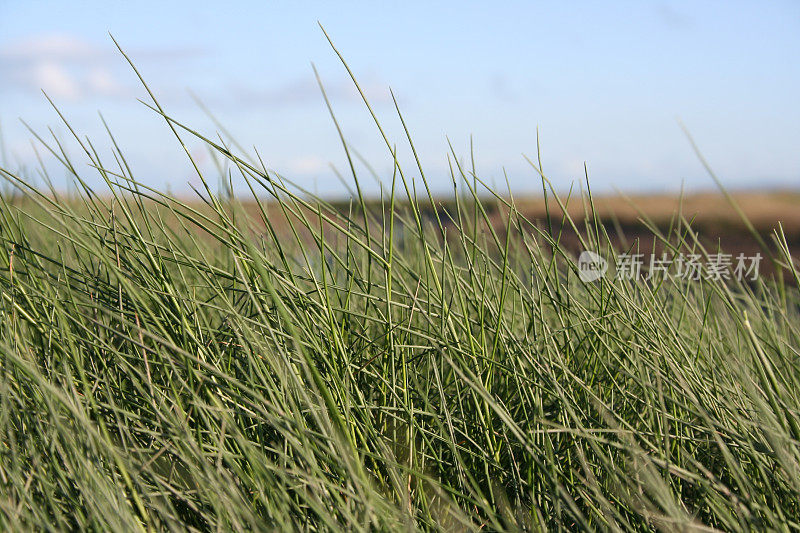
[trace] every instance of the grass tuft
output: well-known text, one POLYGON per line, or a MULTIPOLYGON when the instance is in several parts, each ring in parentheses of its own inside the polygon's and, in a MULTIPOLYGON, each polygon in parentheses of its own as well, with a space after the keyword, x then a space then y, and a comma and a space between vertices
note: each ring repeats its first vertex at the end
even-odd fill
MULTIPOLYGON (((303 191, 221 138, 215 141, 170 117, 153 97, 150 109, 162 116, 190 159, 183 137, 200 141, 246 183, 247 197, 226 188, 217 195, 198 165, 202 201, 184 201, 137 182, 109 129, 113 162, 102 161, 92 143, 68 128, 103 190, 93 190, 61 142, 37 138, 78 185, 70 196, 50 186, 40 189, 12 169, 0 169, 7 186, 0 202, 0 524, 10 530, 385 530, 714 529, 731 530, 800 529, 800 283, 784 236, 777 234, 774 262, 786 267, 797 287, 764 277, 756 281, 671 279, 662 283, 606 277, 592 284, 578 279, 575 255, 562 245, 560 227, 577 233, 583 245, 611 259, 616 251, 588 196, 575 199, 559 197, 536 162, 547 201, 559 204, 561 220, 531 221, 517 211, 513 197, 494 191, 450 153, 454 197, 444 206, 431 194, 419 159, 411 172, 399 166, 395 145, 374 117, 395 168, 380 203, 363 198, 348 144, 336 125, 352 170, 356 198, 347 206, 335 206, 303 191), (588 221, 583 229, 568 215, 567 202, 583 202, 588 221), (426 199, 417 198, 413 172, 422 178, 426 199)), ((666 232, 654 228, 654 240, 667 255, 707 254, 686 220, 677 216, 666 232)), ((398 106, 397 113, 412 151, 411 136, 398 106)))

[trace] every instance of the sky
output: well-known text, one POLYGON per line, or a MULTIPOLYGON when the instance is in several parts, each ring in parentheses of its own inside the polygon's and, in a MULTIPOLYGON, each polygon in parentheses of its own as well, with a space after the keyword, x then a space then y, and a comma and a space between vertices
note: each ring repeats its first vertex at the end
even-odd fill
MULTIPOLYGON (((255 148, 270 169, 319 194, 340 195, 346 190, 333 173, 349 174, 347 160, 311 68, 315 64, 347 141, 378 174, 374 180, 363 163, 355 162, 364 188, 372 194, 391 181, 392 157, 320 26, 324 27, 358 79, 410 176, 418 175, 389 88, 396 97, 428 179, 436 191, 451 191, 448 156, 451 144, 457 160, 469 167, 471 142, 479 177, 516 193, 542 190, 538 175, 524 158, 537 159, 537 131, 544 173, 562 192, 583 180, 585 163, 593 191, 668 192, 709 189, 714 185, 693 152, 680 123, 684 124, 724 184, 731 188, 797 188, 800 177, 800 2, 677 1, 671 2, 291 2, 49 2, 30 0, 0 0, 0 125, 2 129, 2 165, 36 180, 36 156, 25 123, 37 133, 68 139, 68 131, 41 91, 46 92, 79 135, 90 138, 106 160, 109 143, 98 110, 107 121, 139 181, 163 189, 184 192, 199 181, 163 119, 137 100, 148 100, 142 85, 109 36, 128 54, 168 114, 214 139, 220 130, 197 103, 199 99, 251 155, 255 148)), ((219 176, 213 161, 201 143, 185 135, 186 144, 208 176, 219 176)), ((90 184, 97 179, 76 146, 64 140, 90 184)))

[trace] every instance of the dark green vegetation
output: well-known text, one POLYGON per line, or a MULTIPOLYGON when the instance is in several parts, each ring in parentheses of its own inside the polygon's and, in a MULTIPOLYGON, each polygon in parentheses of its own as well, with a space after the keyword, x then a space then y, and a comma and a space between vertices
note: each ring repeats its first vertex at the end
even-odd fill
MULTIPOLYGON (((38 192, 11 171, 2 172, 11 189, 0 198, 0 516, 3 529, 185 530, 338 529, 645 529, 716 528, 731 530, 800 529, 799 303, 797 274, 777 234, 772 259, 787 275, 787 282, 601 280, 587 285, 577 278, 574 258, 549 228, 571 220, 532 222, 519 214, 511 197, 478 195, 479 178, 454 163, 453 182, 458 190, 448 212, 418 208, 417 191, 427 190, 424 180, 397 166, 378 209, 366 210, 360 195, 346 212, 292 188, 253 159, 207 140, 209 147, 249 182, 257 210, 250 217, 234 197, 203 192, 207 205, 188 204, 135 183, 119 149, 114 162, 101 161, 91 145, 75 136, 108 188, 67 198, 38 192), (485 211, 489 202, 504 222, 490 223, 485 211)), ((668 231, 655 237, 669 253, 704 253, 686 221, 677 217, 668 231)), ((589 247, 611 255, 608 236, 592 220, 591 202, 585 197, 588 223, 574 229, 589 247)), ((78 181, 78 167, 53 143, 53 152, 78 181)), ((197 135, 168 120, 177 135, 197 135)))

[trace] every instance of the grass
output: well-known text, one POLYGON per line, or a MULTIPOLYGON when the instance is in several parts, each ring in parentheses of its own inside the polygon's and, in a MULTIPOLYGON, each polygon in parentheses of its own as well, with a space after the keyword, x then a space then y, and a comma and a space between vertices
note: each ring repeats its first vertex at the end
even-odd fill
MULTIPOLYGON (((8 185, 0 202, 0 524, 9 530, 375 530, 718 529, 727 530, 800 529, 800 281, 779 230, 766 251, 787 279, 627 281, 610 275, 594 284, 579 281, 574 256, 563 247, 557 227, 572 228, 588 248, 613 257, 612 240, 594 215, 590 194, 570 201, 585 208, 584 222, 574 225, 565 200, 549 189, 548 200, 561 218, 540 223, 519 213, 513 196, 495 193, 451 154, 454 195, 445 210, 429 195, 422 165, 410 171, 397 164, 379 203, 368 203, 358 192, 348 209, 336 208, 265 169, 260 160, 175 122, 153 98, 152 106, 179 138, 198 138, 248 184, 248 196, 214 192, 203 174, 202 205, 169 196, 135 181, 120 149, 110 136, 115 161, 101 161, 92 144, 75 133, 74 140, 106 188, 95 192, 59 143, 41 140, 77 182, 73 194, 37 188, 9 168, 1 171, 8 185), (257 205, 255 218, 242 204, 257 205)), ((667 228, 652 227, 657 244, 669 254, 706 253, 688 221, 677 215, 667 228)), ((396 149, 375 119, 393 161, 396 149)))

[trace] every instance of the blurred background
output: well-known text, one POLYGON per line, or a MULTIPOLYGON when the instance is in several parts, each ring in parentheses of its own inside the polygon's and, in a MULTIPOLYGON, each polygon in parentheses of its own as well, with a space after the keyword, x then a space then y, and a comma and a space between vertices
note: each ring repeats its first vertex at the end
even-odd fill
MULTIPOLYGON (((434 190, 449 193, 448 138, 459 158, 469 161, 472 138, 478 174, 504 188, 507 179, 515 193, 541 192, 541 182, 522 154, 536 160, 538 128, 544 171, 560 191, 582 181, 585 161, 593 191, 655 194, 706 190, 714 186, 693 152, 678 122, 683 122, 727 187, 738 189, 791 189, 800 184, 800 2, 649 2, 441 2, 344 3, 234 2, 212 6, 202 2, 59 2, 0 0, 0 118, 4 167, 35 172, 36 160, 31 138, 20 118, 38 132, 65 136, 68 132, 41 92, 45 91, 79 133, 101 147, 109 144, 97 111, 102 111, 140 182, 181 192, 197 179, 163 120, 138 101, 147 94, 109 36, 109 31, 131 58, 168 113, 214 138, 218 129, 191 96, 196 95, 245 148, 257 147, 268 167, 321 194, 340 195, 345 192, 330 166, 348 174, 346 159, 310 65, 315 63, 346 137, 385 182, 391 179, 392 160, 373 122, 317 22, 321 23, 356 75, 405 163, 412 159, 388 89, 393 89, 434 190)), ((201 144, 187 137, 187 144, 206 169, 214 168, 201 144)), ((376 182, 365 176, 363 185, 370 194, 379 191, 376 182)))

